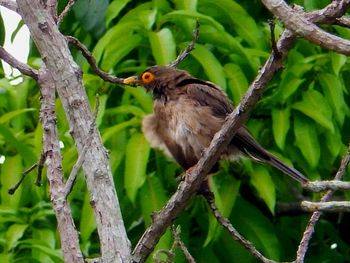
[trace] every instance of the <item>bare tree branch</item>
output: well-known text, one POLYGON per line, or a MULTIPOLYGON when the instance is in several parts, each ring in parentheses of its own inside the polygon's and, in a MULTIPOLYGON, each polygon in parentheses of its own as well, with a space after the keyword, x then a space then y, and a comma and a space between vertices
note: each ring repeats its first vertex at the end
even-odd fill
POLYGON ((181 235, 181 229, 178 225, 178 227, 175 227, 174 225, 170 228, 172 228, 172 234, 174 241, 174 245, 178 247, 183 253, 187 261, 187 262, 192 263, 196 263, 195 259, 193 257, 190 253, 185 245, 181 240, 180 233, 181 235))
POLYGON ((30 77, 31 77, 36 80, 38 79, 38 72, 37 70, 32 68, 26 64, 21 62, 14 57, 9 53, 2 47, 0 45, 0 58, 14 68, 18 69, 21 73, 30 77))
POLYGON ((335 191, 340 190, 349 190, 350 188, 350 182, 345 182, 334 180, 332 181, 321 181, 309 182, 305 184, 305 188, 314 192, 319 192, 327 190, 331 190, 335 191))
MULTIPOLYGON (((319 219, 322 213, 321 211, 315 211, 311 217, 305 230, 298 249, 297 254, 296 263, 300 263, 304 262, 304 260, 312 235, 313 235, 315 226, 319 219)), ((335 176, 334 180, 341 180, 343 176, 350 161, 350 143, 346 154, 342 160, 340 166, 336 175, 335 176)), ((321 199, 321 202, 328 202, 332 197, 334 192, 333 190, 329 190, 321 199)))
POLYGON ((17 13, 18 13, 18 7, 16 1, 8 0, 0 0, 0 6, 2 6, 17 13))
MULTIPOLYGON (((290 7, 282 0, 261 0, 267 8, 284 23, 285 26, 299 36, 301 36, 313 43, 327 49, 332 50, 341 54, 350 55, 350 41, 331 34, 321 29, 312 22, 308 20, 304 12, 300 10, 294 10, 290 7)), ((343 1, 344 3, 349 4, 349 1, 343 1)))
POLYGON ((98 67, 95 59, 91 53, 87 48, 86 46, 82 44, 79 40, 71 36, 66 36, 68 43, 73 45, 81 51, 83 55, 91 66, 94 73, 101 77, 104 80, 109 82, 114 83, 125 85, 122 78, 119 78, 112 75, 102 70, 98 67))
POLYGON ((337 19, 335 24, 341 26, 348 28, 350 28, 350 20, 349 18, 341 17, 343 18, 339 18, 337 19))
POLYGON ((310 212, 318 211, 327 212, 350 212, 350 201, 334 201, 322 202, 318 202, 302 201, 301 206, 303 210, 310 212))
POLYGON ((35 163, 27 169, 23 171, 20 179, 14 186, 8 189, 8 193, 11 195, 13 195, 22 183, 24 180, 27 174, 28 174, 38 166, 38 163, 35 163))
MULTIPOLYGON (((42 4, 40 0, 16 0, 22 17, 28 28, 47 69, 50 73, 68 120, 73 137, 79 153, 83 151, 85 141, 89 132, 92 115, 86 94, 83 86, 81 70, 72 57, 68 48, 66 38, 60 33, 56 24, 53 18, 47 11, 42 4)), ((88 189, 90 194, 90 203, 93 209, 96 221, 98 235, 100 240, 101 258, 102 262, 130 262, 130 243, 127 237, 125 226, 123 221, 111 171, 99 132, 94 132, 90 149, 86 154, 83 166, 88 189)))
POLYGON ((89 133, 85 144, 83 149, 79 155, 78 159, 73 167, 65 185, 64 190, 64 197, 67 199, 68 196, 72 190, 75 181, 78 173, 82 165, 85 160, 85 156, 90 146, 90 143, 92 139, 92 136, 96 128, 96 119, 98 114, 99 102, 99 98, 100 97, 96 96, 96 103, 95 110, 93 116, 92 123, 91 121, 89 133))
POLYGON ((43 151, 45 156, 47 168, 47 176, 50 187, 50 195, 52 200, 53 208, 56 214, 61 241, 61 245, 65 262, 79 263, 83 263, 84 261, 82 253, 80 249, 78 233, 75 227, 70 208, 67 200, 63 198, 63 192, 62 192, 64 185, 63 181, 62 160, 59 143, 55 112, 55 89, 52 77, 47 71, 41 69, 38 83, 39 82, 41 89, 41 108, 40 121, 42 122, 43 130, 43 151))

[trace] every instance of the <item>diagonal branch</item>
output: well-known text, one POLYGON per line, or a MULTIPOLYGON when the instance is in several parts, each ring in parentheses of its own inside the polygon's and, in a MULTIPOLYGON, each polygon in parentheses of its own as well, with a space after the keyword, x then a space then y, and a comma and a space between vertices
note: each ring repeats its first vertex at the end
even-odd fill
POLYGON ((7 63, 14 68, 18 69, 21 73, 30 77, 31 77, 36 80, 38 79, 38 72, 37 70, 32 68, 26 64, 21 62, 14 57, 9 53, 2 47, 0 45, 0 59, 4 60, 7 63))
POLYGON ((92 68, 93 72, 99 76, 104 80, 113 83, 121 84, 124 85, 123 80, 122 78, 119 78, 112 75, 102 70, 98 67, 95 59, 91 53, 87 48, 86 46, 82 44, 79 40, 74 37, 70 36, 66 36, 68 43, 73 45, 81 51, 83 56, 85 57, 92 68))

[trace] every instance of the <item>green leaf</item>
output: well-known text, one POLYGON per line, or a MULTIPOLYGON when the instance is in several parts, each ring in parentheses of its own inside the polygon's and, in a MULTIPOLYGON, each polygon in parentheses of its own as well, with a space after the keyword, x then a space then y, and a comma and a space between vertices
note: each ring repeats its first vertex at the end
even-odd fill
POLYGON ((13 224, 7 229, 6 234, 6 242, 7 250, 11 250, 15 247, 18 240, 21 239, 24 234, 24 233, 28 227, 28 225, 26 224, 13 224))
MULTIPOLYGON (((119 53, 118 57, 121 57, 121 54, 126 54, 129 49, 135 44, 129 43, 125 39, 129 40, 129 37, 135 37, 134 32, 141 29, 142 25, 137 21, 127 21, 123 23, 119 23, 110 29, 104 34, 102 38, 100 38, 93 50, 93 55, 98 63, 101 63, 102 59, 105 58, 104 60, 110 59, 107 57, 115 51, 119 53), (122 47, 119 43, 118 45, 119 40, 122 40, 122 45, 127 45, 127 47, 122 47), (125 51, 119 51, 118 48, 120 47, 125 51), (118 39, 118 41, 115 40, 118 39)), ((108 70, 115 65, 115 62, 111 63, 103 62, 108 64, 108 68, 103 69, 108 70)))
POLYGON ((235 64, 229 63, 224 66, 224 71, 228 79, 228 86, 233 96, 233 98, 235 105, 237 105, 245 93, 248 88, 249 84, 247 79, 243 72, 239 66, 235 64))
POLYGON ((248 202, 241 198, 237 198, 231 218, 231 222, 234 222, 234 225, 240 233, 242 233, 244 237, 254 244, 258 250, 262 252, 267 258, 275 260, 280 261, 280 254, 283 249, 276 235, 275 230, 270 220, 265 217, 257 208, 248 202))
POLYGON ((176 45, 171 30, 167 28, 163 28, 158 32, 150 32, 149 34, 149 38, 152 50, 152 53, 156 61, 156 64, 161 65, 165 65, 169 63, 175 59, 176 57, 176 45))
POLYGON ((131 0, 116 0, 111 2, 106 11, 106 21, 107 27, 111 22, 112 20, 118 16, 120 12, 131 0))
POLYGON ((329 105, 326 100, 321 93, 315 90, 309 90, 304 93, 301 101, 293 104, 292 108, 298 110, 303 113, 307 116, 311 118, 319 124, 330 131, 332 133, 334 133, 334 128, 332 118, 332 113, 329 105))
POLYGON ((162 24, 169 21, 181 21, 186 18, 192 19, 196 20, 197 18, 201 24, 207 24, 211 25, 220 31, 224 31, 224 27, 219 23, 211 17, 194 11, 186 10, 179 10, 177 11, 173 11, 161 17, 160 22, 162 24))
POLYGON ((325 133, 326 141, 325 145, 326 145, 332 156, 335 158, 340 154, 344 146, 342 141, 341 134, 341 133, 337 128, 334 134, 329 133, 325 133))
POLYGON ((225 49, 225 51, 228 55, 231 54, 231 59, 236 65, 236 63, 243 67, 243 70, 247 76, 251 77, 255 76, 257 68, 261 65, 257 59, 252 59, 252 57, 248 54, 247 49, 243 47, 239 40, 235 38, 223 30, 220 30, 212 26, 208 25, 202 25, 200 28, 200 38, 204 43, 211 44, 217 48, 225 49))
POLYGON ((266 168, 260 165, 261 166, 254 165, 254 169, 251 173, 251 179, 250 181, 253 186, 256 190, 258 194, 258 195, 265 203, 269 209, 272 214, 274 214, 274 212, 276 201, 276 196, 275 185, 271 178, 270 174, 266 168))
POLYGON ((33 108, 25 108, 27 109, 22 109, 16 110, 3 114, 0 118, 0 124, 3 124, 7 122, 13 118, 21 114, 28 112, 34 111, 37 109, 33 108))
MULTIPOLYGON (((338 78, 340 71, 345 64, 347 60, 347 57, 345 55, 333 52, 332 51, 330 55, 331 57, 332 68, 334 73, 338 78)), ((321 75, 322 77, 322 74, 321 75)))
POLYGON ((108 70, 112 68, 120 62, 123 57, 124 57, 131 52, 131 51, 139 46, 143 39, 140 35, 129 35, 119 39, 116 41, 110 42, 104 53, 104 59, 101 64, 101 67, 108 70))
POLYGON ((340 125, 342 126, 344 122, 345 116, 349 116, 349 109, 344 100, 343 85, 340 81, 338 77, 334 75, 326 73, 318 74, 319 82, 321 85, 326 99, 329 103, 333 109, 334 111, 335 118, 340 125))
POLYGON ((320 158, 320 148, 317 131, 310 121, 306 117, 299 116, 294 119, 294 130, 296 141, 296 145, 300 150, 302 154, 306 160, 309 164, 311 168, 315 168, 318 166, 320 158))
MULTIPOLYGON (((3 46, 5 41, 5 28, 2 16, 0 13, 0 45, 3 46)), ((0 66, 2 66, 1 64, 0 66)))
POLYGON ((109 2, 108 0, 78 0, 73 7, 73 10, 75 15, 84 29, 88 31, 96 37, 101 35, 105 29, 105 23, 104 23, 106 12, 109 2))
POLYGON ((230 23, 232 27, 251 47, 264 48, 266 44, 266 42, 263 37, 262 31, 258 27, 254 20, 247 12, 247 11, 234 1, 230 0, 219 0, 221 1, 213 0, 203 0, 199 2, 199 9, 203 9, 203 12, 209 8, 212 9, 217 9, 221 17, 227 17, 230 19, 230 23))
POLYGON ((148 113, 152 112, 153 108, 153 100, 149 93, 148 94, 144 88, 137 88, 126 86, 123 88, 129 93, 133 95, 137 101, 142 107, 145 112, 148 113))
POLYGON ((18 207, 20 203, 21 197, 23 190, 23 186, 20 186, 17 190, 15 195, 9 195, 7 190, 12 187, 18 182, 21 177, 21 174, 24 169, 22 163, 22 157, 18 154, 14 156, 6 156, 6 159, 4 163, 1 167, 1 175, 0 179, 1 185, 1 203, 4 205, 8 205, 14 207, 18 207))
POLYGON ((226 90, 226 81, 225 74, 223 68, 220 63, 210 50, 205 46, 197 44, 195 49, 191 52, 191 54, 202 66, 205 72, 209 79, 209 80, 218 85, 224 90, 226 90))
POLYGON ((20 20, 17 25, 17 26, 13 32, 12 31, 11 38, 11 43, 13 43, 13 42, 16 37, 18 33, 22 28, 24 25, 24 24, 23 20, 20 20))
POLYGON ((184 0, 174 0, 176 7, 176 9, 180 9, 187 10, 196 11, 197 4, 197 0, 190 0, 192 1, 184 0))
POLYGON ((132 135, 132 136, 127 145, 126 151, 125 170, 124 178, 125 184, 126 193, 132 203, 135 203, 136 196, 139 189, 144 183, 146 178, 146 171, 149 154, 150 150, 150 146, 149 144, 141 133, 136 133, 132 135))
POLYGON ((2 135, 7 143, 13 147, 21 154, 22 158, 26 160, 27 163, 32 163, 36 162, 36 156, 33 152, 27 145, 22 142, 18 140, 11 130, 4 125, 0 123, 0 135, 2 135))
POLYGON ((137 118, 133 118, 129 120, 113 126, 108 128, 103 132, 102 137, 104 143, 110 139, 112 137, 117 135, 117 133, 131 126, 135 126, 140 125, 140 120, 137 118))
POLYGON ((145 183, 140 190, 140 197, 141 195, 140 203, 142 211, 144 222, 145 220, 145 226, 149 226, 151 223, 151 216, 153 212, 160 210, 167 200, 167 198, 164 186, 157 176, 156 177, 154 173, 150 173, 152 174, 147 175, 145 183))
POLYGON ((46 244, 39 240, 35 239, 26 239, 28 240, 20 241, 19 243, 22 249, 28 249, 32 250, 37 249, 41 252, 49 256, 55 262, 63 262, 63 258, 62 251, 59 249, 54 249, 47 246, 46 244))
POLYGON ((305 79, 296 78, 294 77, 289 74, 285 76, 287 77, 282 78, 282 80, 279 86, 278 93, 280 94, 282 102, 288 100, 290 96, 294 94, 305 80, 305 79))
POLYGON ((277 108, 272 109, 272 128, 275 141, 278 147, 283 150, 284 149, 286 137, 290 127, 290 108, 288 107, 284 109, 275 109, 277 108))

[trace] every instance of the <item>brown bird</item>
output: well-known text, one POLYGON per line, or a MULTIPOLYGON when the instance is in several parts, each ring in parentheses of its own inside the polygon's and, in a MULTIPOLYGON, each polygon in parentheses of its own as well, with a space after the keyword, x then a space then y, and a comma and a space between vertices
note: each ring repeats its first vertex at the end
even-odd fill
MULTIPOLYGON (((203 152, 209 145, 216 132, 219 131, 225 121, 226 116, 233 111, 233 107, 224 92, 217 86, 212 83, 195 78, 185 71, 169 67, 157 66, 151 66, 138 76, 129 77, 124 80, 124 84, 135 86, 138 85, 142 86, 148 91, 152 93, 154 100, 154 113, 145 117, 143 121, 143 125, 142 129, 146 138, 150 142, 151 146, 162 150, 168 155, 174 158, 184 169, 188 169, 196 164, 201 157, 203 152)), ((245 127, 241 127, 223 153, 221 158, 232 159, 243 153, 255 160, 270 164, 301 183, 305 183, 309 180, 295 169, 287 165, 263 148, 252 136, 245 127)))

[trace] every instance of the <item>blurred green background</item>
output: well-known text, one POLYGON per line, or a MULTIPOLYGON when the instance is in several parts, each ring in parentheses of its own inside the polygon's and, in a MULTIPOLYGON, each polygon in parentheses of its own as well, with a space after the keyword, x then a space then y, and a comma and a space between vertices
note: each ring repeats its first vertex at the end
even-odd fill
MULTIPOLYGON (((190 42, 196 19, 201 23, 199 39, 193 52, 179 67, 188 71, 196 77, 214 82, 224 89, 234 104, 238 102, 271 52, 268 19, 274 19, 258 0, 155 0, 151 1, 111 0, 78 0, 60 27, 63 34, 75 36, 90 49, 102 69, 121 77, 133 75, 154 64, 167 65, 190 42)), ((337 170, 350 138, 349 104, 350 100, 350 61, 345 56, 322 49, 303 40, 298 40, 288 54, 284 69, 273 78, 246 125, 262 145, 302 172, 312 180, 331 179, 337 170)), ((40 94, 36 82, 26 76, 19 84, 11 85, 13 80, 6 78, 0 64, 0 157, 5 160, 0 166, 0 262, 63 262, 55 218, 51 207, 46 177, 41 188, 34 186, 35 172, 31 173, 12 197, 6 191, 19 180, 21 172, 37 161, 42 147, 42 128, 39 122, 40 94)), ((71 47, 72 54, 84 71, 83 79, 92 109, 96 103, 95 94, 100 94, 100 106, 97 124, 110 157, 110 161, 124 219, 133 247, 151 221, 150 214, 161 208, 176 189, 182 170, 160 152, 152 150, 141 133, 140 126, 143 116, 152 112, 152 97, 141 88, 122 87, 105 82, 91 72, 90 67, 78 51, 71 47)), ((236 163, 222 162, 219 175, 210 178, 211 187, 215 193, 217 205, 237 229, 267 257, 279 261, 292 261, 310 214, 280 209, 303 199, 318 201, 321 195, 303 191, 299 185, 275 169, 240 158, 236 163)), ((198 262, 257 262, 253 257, 217 225, 202 197, 195 197, 174 223, 181 226, 181 239, 198 262)), ((318 223, 305 262, 348 262, 350 257, 349 214, 325 214, 318 223)), ((81 172, 69 198, 75 222, 80 233, 83 254, 88 257, 98 256, 99 246, 93 214, 89 204, 89 196, 81 172)), ((64 174, 68 176, 76 160, 77 155, 61 103, 57 100, 57 122, 62 148, 64 174)), ((299 0, 293 2, 304 6, 307 11, 324 7, 331 1, 299 0)), ((40 56, 32 43, 28 63, 35 68, 40 64, 40 56)), ((350 30, 336 26, 324 26, 328 30, 350 40, 350 30)), ((169 249, 173 241, 167 231, 155 249, 169 249)), ((337 199, 349 199, 349 192, 335 194, 337 199)), ((174 262, 185 262, 183 255, 178 250, 174 262)), ((282 32, 283 26, 276 21, 276 36, 282 32)), ((0 41, 3 42, 5 32, 1 20, 0 41)), ((59 10, 63 9, 67 1, 59 1, 59 10)), ((11 37, 16 37, 17 29, 11 37)), ((345 178, 349 180, 349 170, 345 178)))

